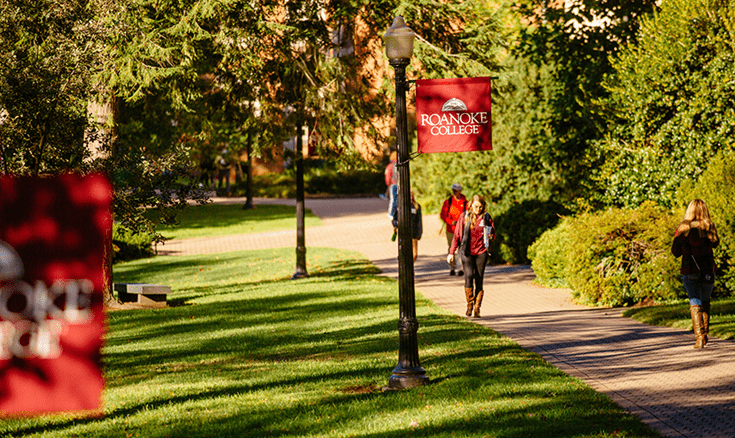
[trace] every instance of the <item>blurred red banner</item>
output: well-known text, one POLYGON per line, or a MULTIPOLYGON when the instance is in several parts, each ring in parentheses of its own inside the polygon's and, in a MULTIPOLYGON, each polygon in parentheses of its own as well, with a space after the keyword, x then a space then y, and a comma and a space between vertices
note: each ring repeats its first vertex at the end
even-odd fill
POLYGON ((82 175, 67 174, 52 178, 34 177, 0 177, 0 414, 23 416, 47 413, 78 411, 101 413, 103 382, 100 359, 104 327, 103 292, 105 285, 105 246, 111 237, 111 213, 112 191, 108 179, 100 174, 82 175))
POLYGON ((417 95, 416 99, 417 121, 418 151, 423 153, 444 152, 462 152, 492 150, 491 99, 491 78, 487 77, 469 78, 417 80, 417 95))

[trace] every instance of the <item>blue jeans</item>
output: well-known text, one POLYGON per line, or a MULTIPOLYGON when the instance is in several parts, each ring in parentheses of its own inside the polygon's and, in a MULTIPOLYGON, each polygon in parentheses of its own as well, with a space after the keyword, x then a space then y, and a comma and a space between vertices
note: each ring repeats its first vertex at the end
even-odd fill
POLYGON ((682 275, 682 281, 690 301, 690 305, 701 305, 706 302, 710 302, 711 295, 714 285, 712 284, 705 284, 699 281, 699 274, 694 274, 690 275, 682 275))
POLYGON ((390 193, 389 202, 388 213, 391 217, 391 219, 395 219, 397 214, 398 192, 398 188, 397 184, 392 184, 389 188, 389 195, 390 193))

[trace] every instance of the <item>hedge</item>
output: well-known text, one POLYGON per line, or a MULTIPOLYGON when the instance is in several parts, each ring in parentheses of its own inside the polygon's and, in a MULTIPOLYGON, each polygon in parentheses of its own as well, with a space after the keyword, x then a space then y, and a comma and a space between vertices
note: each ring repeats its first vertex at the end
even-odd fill
POLYGON ((652 203, 646 203, 636 209, 611 209, 601 212, 565 218, 557 227, 543 234, 531 247, 529 251, 533 268, 542 284, 556 286, 565 285, 571 288, 573 297, 582 304, 607 306, 630 305, 648 300, 663 301, 685 296, 679 277, 679 261, 671 254, 670 249, 674 230, 681 219, 680 215, 668 212, 652 203))
POLYGON ((687 180, 677 190, 677 208, 672 211, 649 202, 632 209, 617 208, 565 218, 554 228, 545 232, 529 249, 528 253, 539 283, 551 287, 569 287, 577 301, 584 304, 617 306, 633 304, 649 300, 657 302, 686 297, 679 274, 680 260, 673 257, 670 252, 674 229, 683 218, 685 208, 693 198, 704 199, 709 208, 711 216, 718 228, 720 244, 715 250, 715 260, 718 267, 713 298, 735 295, 735 152, 721 151, 709 164, 697 181, 687 180))

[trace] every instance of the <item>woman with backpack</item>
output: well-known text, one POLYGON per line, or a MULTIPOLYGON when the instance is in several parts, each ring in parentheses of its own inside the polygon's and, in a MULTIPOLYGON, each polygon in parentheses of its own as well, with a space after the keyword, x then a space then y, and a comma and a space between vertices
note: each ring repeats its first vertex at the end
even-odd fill
POLYGON ((711 219, 705 202, 700 199, 695 199, 689 203, 683 220, 676 229, 672 249, 672 254, 677 257, 682 257, 681 269, 682 281, 690 302, 690 312, 696 340, 694 348, 703 348, 708 341, 710 306, 711 295, 714 287, 714 273, 715 267, 713 249, 719 245, 719 239, 715 225, 711 219))
POLYGON ((489 253, 490 243, 495 237, 495 230, 492 218, 486 210, 486 201, 481 195, 474 195, 469 204, 467 211, 458 218, 447 261, 452 264, 454 260, 454 253, 458 248, 464 270, 465 278, 464 290, 467 302, 466 316, 480 317, 480 309, 484 294, 483 282, 485 267, 489 260, 489 253))

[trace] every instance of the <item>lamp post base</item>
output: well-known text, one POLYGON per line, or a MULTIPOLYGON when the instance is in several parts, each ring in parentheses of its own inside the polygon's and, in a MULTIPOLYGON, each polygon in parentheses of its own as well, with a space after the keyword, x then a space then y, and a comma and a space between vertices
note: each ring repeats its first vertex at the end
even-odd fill
POLYGON ((426 374, 424 369, 420 367, 413 369, 405 369, 399 366, 393 370, 393 374, 389 379, 388 386, 382 389, 385 390, 393 390, 408 389, 416 387, 428 385, 430 383, 430 379, 426 374))
POLYGON ((296 253, 296 269, 291 279, 293 280, 303 278, 309 277, 306 267, 306 247, 303 245, 303 215, 301 215, 301 231, 299 234, 299 239, 302 243, 297 244, 296 253))

